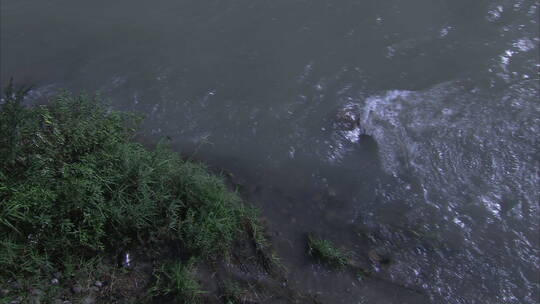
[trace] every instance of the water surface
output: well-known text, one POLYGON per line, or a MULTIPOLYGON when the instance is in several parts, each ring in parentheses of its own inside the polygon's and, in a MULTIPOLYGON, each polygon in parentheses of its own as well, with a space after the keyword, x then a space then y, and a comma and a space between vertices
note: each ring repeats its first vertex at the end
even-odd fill
POLYGON ((142 111, 147 118, 142 131, 148 140, 167 138, 176 149, 231 172, 245 197, 263 209, 271 230, 281 235, 275 246, 291 268, 290 284, 317 294, 330 303, 539 303, 539 136, 540 131, 539 70, 539 1, 518 0, 437 0, 337 1, 169 0, 143 1, 3 0, 1 5, 0 72, 2 86, 11 75, 20 83, 35 83, 31 98, 41 99, 61 89, 99 91, 116 109, 142 111), (373 249, 390 254, 393 263, 385 267, 371 266, 381 280, 357 280, 349 275, 331 272, 306 260, 303 244, 307 232, 320 234, 361 254, 373 249))

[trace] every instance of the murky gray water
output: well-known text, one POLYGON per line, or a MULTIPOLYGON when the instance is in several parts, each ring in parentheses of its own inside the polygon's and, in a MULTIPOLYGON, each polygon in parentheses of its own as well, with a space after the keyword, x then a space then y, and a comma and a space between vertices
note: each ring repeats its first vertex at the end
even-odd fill
POLYGON ((538 303, 540 285, 539 204, 540 63, 539 56, 539 2, 522 0, 434 0, 338 1, 168 0, 146 1, 1 0, 1 85, 12 75, 17 82, 37 84, 31 96, 38 99, 62 88, 102 92, 119 109, 142 111, 148 116, 143 131, 149 139, 168 137, 176 148, 233 173, 246 196, 265 211, 272 229, 283 233, 277 249, 291 261, 291 283, 326 297, 330 303, 417 303, 421 301, 437 303, 538 303), (305 232, 316 232, 361 252, 371 249, 386 251, 394 261, 389 267, 374 270, 382 280, 352 281, 306 261, 302 243, 305 232), (420 295, 401 291, 393 283, 419 290, 420 295))

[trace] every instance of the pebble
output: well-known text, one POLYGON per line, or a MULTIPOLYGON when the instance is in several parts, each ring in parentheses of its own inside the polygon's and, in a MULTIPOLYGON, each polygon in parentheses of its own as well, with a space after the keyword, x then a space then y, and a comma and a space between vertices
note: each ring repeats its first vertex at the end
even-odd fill
POLYGON ((72 290, 72 292, 76 294, 80 294, 82 291, 82 287, 80 285, 77 285, 73 286, 71 290, 72 290))
POLYGON ((99 288, 101 288, 103 285, 104 284, 100 281, 96 281, 94 285, 99 288))
POLYGON ((18 281, 14 281, 16 282, 11 283, 12 288, 17 289, 15 290, 22 289, 22 284, 18 281))
POLYGON ((95 297, 91 296, 86 296, 88 297, 83 298, 81 302, 81 304, 92 304, 96 303, 96 301, 95 297))
POLYGON ((95 286, 93 286, 89 288, 89 291, 96 292, 100 291, 99 290, 99 288, 95 286))
POLYGON ((53 278, 51 281, 51 284, 54 285, 58 285, 59 284, 59 280, 57 278, 53 278))
POLYGON ((42 294, 43 292, 41 290, 34 288, 32 289, 31 289, 30 293, 35 296, 38 296, 42 294))
POLYGON ((335 197, 337 196, 337 192, 333 189, 329 189, 328 191, 328 195, 331 197, 335 197))

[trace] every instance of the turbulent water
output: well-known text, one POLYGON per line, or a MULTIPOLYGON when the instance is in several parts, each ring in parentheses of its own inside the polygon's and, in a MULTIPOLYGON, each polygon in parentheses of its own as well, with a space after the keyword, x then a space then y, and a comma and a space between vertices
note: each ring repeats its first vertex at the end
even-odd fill
POLYGON ((391 294, 392 285, 357 282, 345 292, 340 278, 302 261, 301 232, 317 231, 346 244, 356 240, 342 231, 369 231, 370 245, 390 253, 393 263, 384 269, 374 269, 386 281, 413 288, 431 303, 538 303, 540 294, 539 193, 540 101, 539 2, 522 0, 419 0, 355 1, 169 0, 143 1, 3 0, 1 4, 0 73, 3 86, 12 75, 18 83, 36 84, 30 96, 36 100, 62 89, 99 91, 114 107, 145 113, 144 136, 150 139, 168 138, 174 147, 231 172, 248 187, 249 199, 257 203, 294 246, 278 246, 284 254, 298 261, 291 276, 302 288, 328 295, 333 303, 414 303, 414 296, 391 294))

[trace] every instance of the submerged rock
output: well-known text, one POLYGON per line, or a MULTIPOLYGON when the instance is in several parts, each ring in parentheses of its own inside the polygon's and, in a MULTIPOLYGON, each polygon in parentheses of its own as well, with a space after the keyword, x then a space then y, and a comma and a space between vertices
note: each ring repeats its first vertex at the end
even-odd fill
POLYGON ((336 128, 340 130, 349 131, 356 129, 360 127, 360 121, 357 109, 354 107, 349 106, 342 109, 337 112, 335 120, 336 128))
POLYGON ((383 255, 382 255, 375 250, 371 250, 368 252, 368 256, 371 261, 376 264, 387 264, 391 261, 390 260, 387 256, 383 255))

